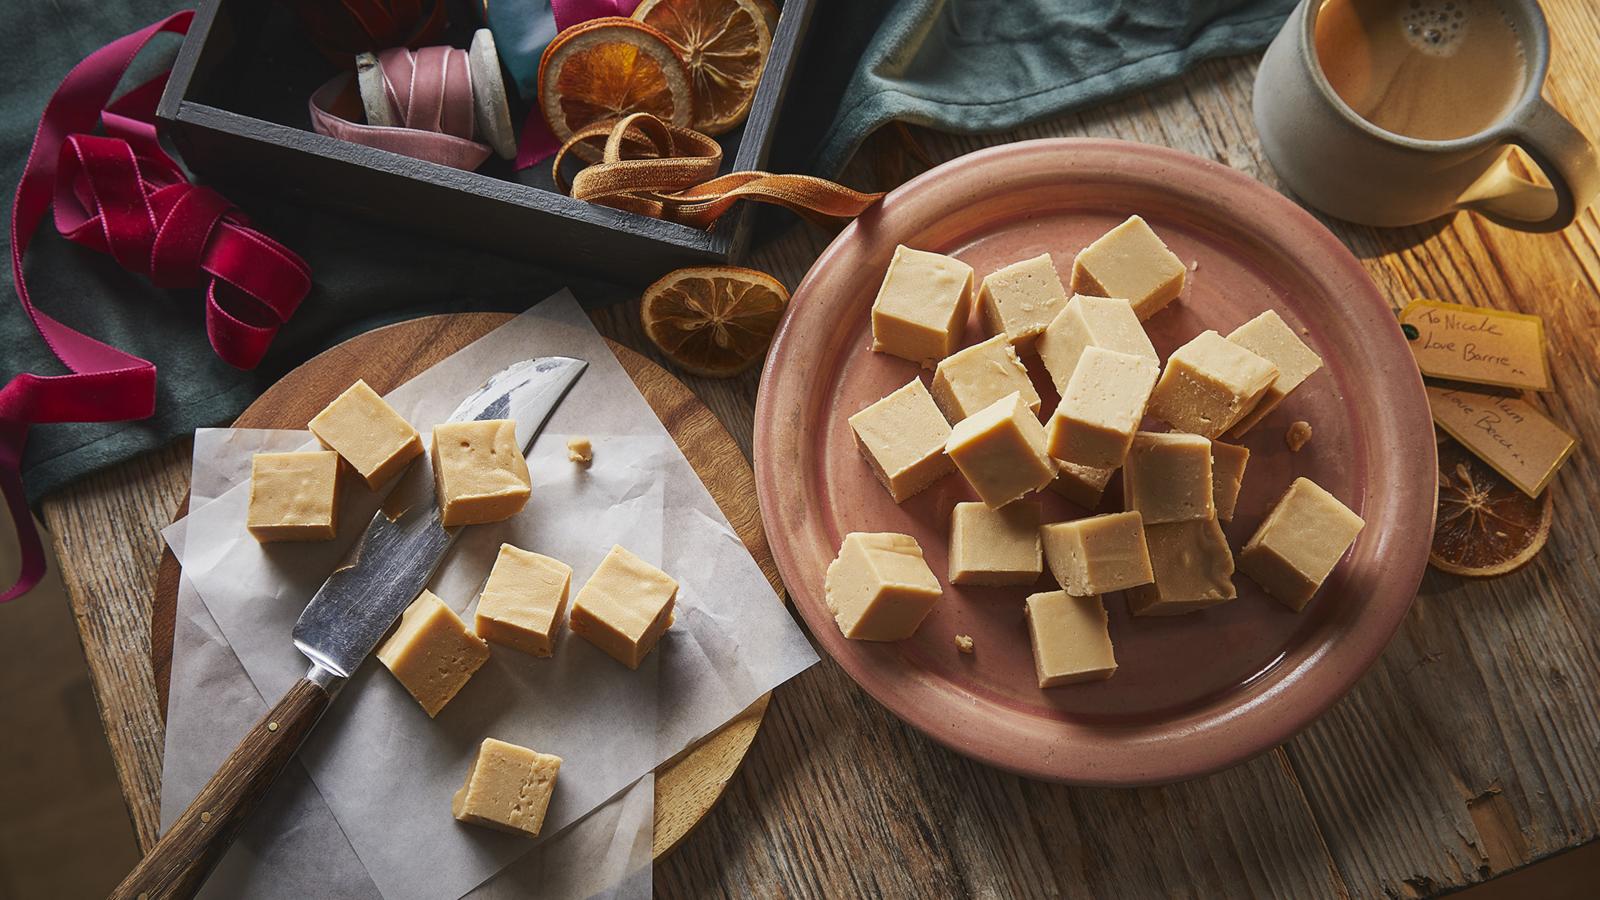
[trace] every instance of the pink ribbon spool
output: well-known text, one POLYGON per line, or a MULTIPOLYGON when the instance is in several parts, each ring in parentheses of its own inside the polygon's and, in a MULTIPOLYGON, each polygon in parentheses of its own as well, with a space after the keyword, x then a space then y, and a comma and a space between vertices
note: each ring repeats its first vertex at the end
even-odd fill
POLYGON ((507 160, 516 154, 508 104, 493 41, 487 29, 477 31, 470 52, 441 45, 413 51, 393 47, 375 57, 365 53, 357 58, 357 92, 350 91, 350 75, 337 76, 317 89, 308 102, 312 128, 320 134, 469 171, 479 167, 495 149, 507 160))

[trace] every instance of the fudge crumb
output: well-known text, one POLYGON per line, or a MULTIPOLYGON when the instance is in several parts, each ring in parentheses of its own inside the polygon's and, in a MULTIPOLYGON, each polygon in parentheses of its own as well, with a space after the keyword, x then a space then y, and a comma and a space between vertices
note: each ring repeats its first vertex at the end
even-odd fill
POLYGON ((1312 438, 1313 430, 1310 423, 1302 420, 1293 422, 1285 432, 1285 442, 1290 452, 1298 452, 1312 438))
POLYGON ((587 466, 592 462, 593 456, 592 442, 589 438, 582 436, 569 438, 567 445, 569 460, 583 466, 587 466))
POLYGON ((957 650, 961 653, 971 655, 974 651, 974 643, 973 638, 965 634, 957 634, 954 639, 957 650))
POLYGON ((1189 268, 1192 273, 1193 272, 1197 271, 1199 266, 1199 259, 1195 259, 1190 262, 1189 268))

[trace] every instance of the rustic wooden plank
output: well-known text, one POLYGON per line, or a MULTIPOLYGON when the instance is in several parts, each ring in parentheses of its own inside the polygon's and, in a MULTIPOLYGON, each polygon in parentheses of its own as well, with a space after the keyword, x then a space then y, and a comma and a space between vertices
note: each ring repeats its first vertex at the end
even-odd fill
POLYGON ((159 531, 171 521, 171 514, 187 490, 191 441, 185 440, 78 482, 48 499, 42 509, 73 611, 112 756, 141 850, 153 844, 159 824, 159 793, 165 730, 148 659, 150 599, 161 545, 159 531))
POLYGON ((745 884, 779 885, 804 896, 1207 896, 1251 894, 1274 896, 1341 896, 1347 894, 1280 756, 1270 754, 1215 776, 1169 787, 1134 790, 1081 789, 1029 781, 970 761, 941 747, 900 723, 859 690, 834 666, 821 666, 780 691, 743 770, 697 833, 657 868, 656 885, 660 896, 741 896, 745 884))
MULTIPOLYGON (((1600 11, 1580 0, 1543 3, 1552 34, 1553 54, 1545 95, 1591 139, 1600 139, 1600 106, 1592 102, 1600 93, 1600 67, 1595 58, 1595 48, 1600 47, 1600 11)), ((1565 230, 1562 234, 1583 267, 1590 296, 1600 293, 1600 213, 1593 206, 1579 217, 1575 227, 1565 230)), ((1592 312, 1596 307, 1591 303, 1586 305, 1592 312)), ((1580 285, 1572 284, 1568 288, 1576 290, 1580 285)))

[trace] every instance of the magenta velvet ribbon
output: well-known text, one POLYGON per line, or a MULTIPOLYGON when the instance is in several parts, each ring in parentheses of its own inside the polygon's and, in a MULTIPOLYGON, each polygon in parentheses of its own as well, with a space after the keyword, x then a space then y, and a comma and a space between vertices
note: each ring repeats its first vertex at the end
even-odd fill
POLYGON ((470 67, 466 51, 446 46, 431 46, 413 52, 404 47, 385 50, 379 56, 387 100, 401 125, 379 126, 360 122, 348 91, 351 75, 339 75, 319 87, 308 101, 313 130, 324 135, 470 171, 481 165, 492 152, 489 146, 475 140, 477 127, 470 67))
POLYGON ((30 424, 120 421, 148 417, 155 409, 156 368, 149 361, 117 349, 62 324, 34 306, 26 286, 23 261, 33 235, 53 204, 55 224, 65 238, 109 255, 163 288, 206 285, 205 322, 210 343, 221 358, 238 368, 253 368, 310 288, 310 271, 297 255, 250 226, 244 216, 214 190, 191 184, 157 141, 153 112, 167 78, 164 74, 108 103, 129 64, 156 33, 186 34, 194 13, 183 11, 116 40, 91 54, 70 71, 46 106, 16 192, 11 218, 12 267, 17 298, 42 339, 70 374, 51 376, 20 373, 0 389, 0 483, 21 544, 21 572, 15 584, 0 594, 0 603, 20 596, 40 580, 45 568, 43 549, 26 501, 19 470, 30 424))
MULTIPOLYGON (((540 163, 554 155, 563 144, 551 131, 536 95, 527 114, 519 139, 515 168, 519 171, 540 163)), ((613 16, 630 17, 642 0, 551 0, 550 4, 558 33, 574 25, 596 18, 613 16)))

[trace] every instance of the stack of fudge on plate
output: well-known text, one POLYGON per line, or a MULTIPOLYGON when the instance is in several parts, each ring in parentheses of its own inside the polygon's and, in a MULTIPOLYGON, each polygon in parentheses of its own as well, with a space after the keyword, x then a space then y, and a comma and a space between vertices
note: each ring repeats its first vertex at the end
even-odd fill
MULTIPOLYGON (((872 349, 934 370, 930 388, 919 376, 849 418, 861 455, 897 504, 958 471, 980 500, 955 504, 949 520, 948 579, 952 584, 1034 586, 1047 567, 1060 589, 1026 595, 1024 603, 1041 688, 1110 677, 1117 669, 1102 594, 1123 591, 1132 616, 1178 615, 1233 600, 1235 559, 1218 522, 1231 520, 1249 456, 1247 448, 1217 439, 1246 432, 1321 366, 1321 358, 1271 309, 1226 335, 1206 330, 1173 352, 1163 364, 1141 324, 1180 296, 1189 270, 1142 218, 1134 215, 1083 249, 1074 260, 1069 296, 1048 253, 1013 263, 986 276, 974 292, 973 268, 953 257, 899 246, 872 307, 872 349), (1122 470, 1123 511, 1044 522, 1037 490, 1052 489, 1079 507, 1093 511, 1116 470, 1122 470), (1043 366, 1061 399, 1053 410, 1044 410, 1024 360, 1043 366), (988 339, 961 346, 973 303, 988 339), (1146 416, 1165 422, 1170 432, 1140 431, 1146 416)), ((826 600, 846 638, 892 642, 912 636, 943 592, 914 538, 897 533, 848 533, 826 575, 826 600)), ((1238 555, 1238 567, 1291 609, 1303 608, 1364 526, 1361 518, 1308 478, 1296 479, 1238 555)))

